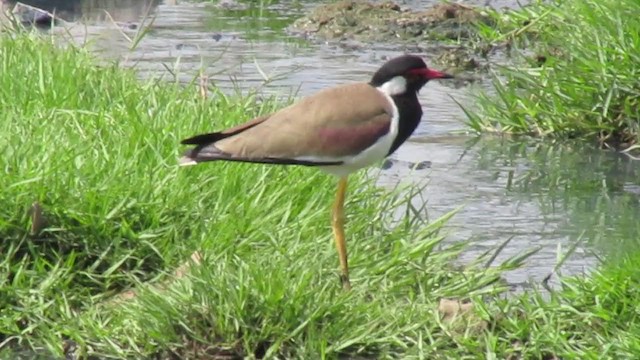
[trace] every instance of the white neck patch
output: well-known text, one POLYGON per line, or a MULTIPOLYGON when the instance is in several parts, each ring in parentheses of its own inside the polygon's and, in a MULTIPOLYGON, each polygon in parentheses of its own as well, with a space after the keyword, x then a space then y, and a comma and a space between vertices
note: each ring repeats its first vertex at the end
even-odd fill
POLYGON ((391 96, 399 95, 405 93, 407 90, 407 83, 406 79, 402 76, 395 76, 390 80, 378 87, 379 90, 388 95, 391 96))

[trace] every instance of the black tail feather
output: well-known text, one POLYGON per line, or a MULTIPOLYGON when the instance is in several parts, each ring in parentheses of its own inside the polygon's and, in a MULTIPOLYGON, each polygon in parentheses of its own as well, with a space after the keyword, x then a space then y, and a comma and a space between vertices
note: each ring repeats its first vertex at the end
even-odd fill
POLYGON ((228 134, 224 134, 220 132, 215 132, 213 133, 201 134, 182 140, 180 144, 187 145, 205 145, 210 144, 225 138, 229 136, 228 134))

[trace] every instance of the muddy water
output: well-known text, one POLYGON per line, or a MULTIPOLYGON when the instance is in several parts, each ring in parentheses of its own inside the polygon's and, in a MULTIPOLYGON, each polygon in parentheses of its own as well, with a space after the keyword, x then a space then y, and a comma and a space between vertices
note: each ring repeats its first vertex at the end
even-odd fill
MULTIPOLYGON (((525 267, 507 274, 507 280, 514 285, 523 285, 530 281, 540 281, 553 269, 559 255, 577 243, 576 250, 561 269, 563 274, 577 274, 593 268, 599 258, 613 258, 640 244, 640 161, 630 161, 627 157, 572 144, 529 143, 498 139, 479 139, 464 135, 463 113, 452 99, 471 105, 471 91, 489 84, 481 82, 468 87, 456 87, 449 83, 431 83, 422 91, 420 97, 425 109, 424 120, 413 138, 393 155, 395 162, 388 170, 372 171, 382 186, 413 183, 427 186, 413 201, 417 208, 426 203, 422 216, 433 219, 460 206, 461 210, 449 225, 450 241, 472 241, 471 249, 462 260, 469 260, 511 238, 498 260, 538 247, 540 251, 528 260, 525 267), (405 162, 427 162, 431 165, 425 170, 411 170, 405 162)), ((340 45, 312 43, 284 35, 283 28, 313 5, 303 3, 283 2, 265 7, 231 11, 208 5, 172 1, 156 2, 132 0, 88 1, 59 1, 59 12, 70 19, 80 21, 69 30, 78 42, 89 39, 95 51, 108 59, 120 59, 125 66, 135 64, 142 77, 168 73, 166 68, 175 69, 181 81, 189 81, 201 70, 217 85, 228 91, 254 91, 286 97, 292 94, 303 96, 328 86, 351 81, 366 81, 374 70, 387 58, 407 50, 430 58, 429 46, 408 48, 391 44, 379 44, 372 48, 350 43, 340 45), (150 32, 134 51, 122 34, 135 35, 141 19, 148 11, 156 17, 150 32), (108 10, 118 24, 112 23, 102 10, 108 10)), ((468 1, 497 7, 516 6, 514 1, 468 1)), ((413 0, 404 4, 417 8, 430 2, 413 0)), ((38 4, 56 6, 55 0, 38 4)), ((238 4, 225 2, 228 8, 238 4)))

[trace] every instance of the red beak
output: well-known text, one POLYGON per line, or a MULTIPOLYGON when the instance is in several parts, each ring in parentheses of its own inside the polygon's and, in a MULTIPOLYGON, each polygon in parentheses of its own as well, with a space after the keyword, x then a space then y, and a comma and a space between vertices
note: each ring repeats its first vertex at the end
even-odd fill
POLYGON ((454 78, 454 76, 449 74, 432 69, 426 68, 422 68, 420 69, 414 69, 409 71, 411 74, 416 75, 422 76, 424 78, 428 80, 437 79, 445 79, 454 78))

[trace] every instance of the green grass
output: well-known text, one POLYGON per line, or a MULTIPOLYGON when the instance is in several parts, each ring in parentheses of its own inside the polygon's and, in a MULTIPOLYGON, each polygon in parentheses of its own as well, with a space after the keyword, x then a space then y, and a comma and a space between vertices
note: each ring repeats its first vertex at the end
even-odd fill
POLYGON ((640 86, 638 82, 640 75, 640 24, 634 16, 640 12, 640 3, 634 0, 568 0, 552 2, 538 2, 522 10, 504 13, 494 13, 498 26, 491 28, 484 26, 479 30, 483 38, 498 46, 506 46, 514 58, 514 63, 499 69, 493 81, 495 92, 481 95, 478 113, 468 112, 470 125, 474 130, 566 138, 580 138, 595 139, 617 148, 626 148, 638 142, 640 135, 640 86))
POLYGON ((288 7, 286 13, 281 9, 274 10, 271 6, 274 5, 271 1, 248 1, 240 3, 243 8, 233 9, 215 8, 211 7, 203 24, 211 31, 232 32, 236 32, 241 34, 242 39, 249 41, 271 42, 276 41, 282 42, 296 46, 304 46, 306 43, 301 38, 290 36, 285 33, 286 28, 290 25, 301 12, 299 4, 293 4, 288 7))
POLYGON ((640 271, 637 265, 640 258, 637 254, 623 258, 619 263, 601 269, 588 278, 563 279, 562 290, 548 295, 532 291, 516 299, 502 300, 478 310, 482 317, 489 320, 491 332, 487 333, 484 339, 487 349, 496 354, 495 358, 504 358, 509 356, 525 359, 634 359, 640 351, 640 271))
POLYGON ((498 291, 502 286, 489 286, 499 278, 499 270, 478 268, 456 269, 450 265, 462 247, 440 250, 439 221, 418 228, 410 215, 390 227, 392 210, 403 204, 402 198, 384 192, 358 176, 354 177, 350 189, 347 229, 354 293, 342 294, 337 277, 337 259, 331 237, 329 212, 336 180, 307 168, 283 168, 242 164, 217 163, 195 168, 178 168, 179 140, 199 132, 224 127, 276 108, 276 102, 226 96, 214 89, 209 99, 202 99, 196 86, 183 87, 162 81, 138 82, 134 73, 114 66, 99 67, 83 49, 59 49, 49 40, 28 34, 2 34, 0 53, 0 77, 0 124, 2 157, 0 183, 0 253, 4 254, 0 263, 0 342, 4 351, 23 349, 61 352, 62 339, 73 339, 84 352, 102 357, 147 356, 172 353, 186 354, 194 349, 229 347, 234 354, 249 354, 265 350, 282 355, 360 353, 386 354, 403 351, 414 341, 404 337, 418 328, 437 330, 435 303, 439 296, 465 297, 498 291), (198 250, 205 260, 188 285, 181 282, 162 291, 152 286, 171 279, 176 268, 198 250), (137 299, 113 308, 112 300, 128 288, 142 288, 137 299), (42 209, 45 226, 33 225, 34 216, 28 213, 36 201, 42 209))
POLYGON ((63 344, 77 343, 77 354, 92 358, 178 358, 207 359, 216 356, 259 358, 414 358, 447 359, 505 358, 518 352, 525 358, 549 358, 550 353, 565 358, 628 358, 638 353, 638 270, 631 258, 623 267, 607 269, 592 278, 566 280, 565 287, 548 301, 535 292, 500 300, 506 286, 498 279, 501 271, 518 266, 527 254, 486 270, 492 253, 463 268, 451 265, 465 246, 443 247, 440 228, 450 215, 423 225, 408 207, 402 219, 391 219, 392 210, 405 209, 406 200, 397 193, 375 188, 364 176, 353 176, 347 208, 347 230, 354 291, 345 294, 339 286, 336 256, 329 229, 329 210, 336 181, 311 169, 223 163, 178 169, 179 139, 199 132, 227 126, 278 107, 277 102, 227 96, 214 89, 209 99, 201 99, 197 88, 153 80, 139 82, 134 73, 114 66, 101 66, 82 49, 64 48, 32 34, 0 34, 0 72, 11 75, 0 77, 0 131, 1 169, 0 185, 0 335, 0 358, 33 357, 33 353, 63 355, 63 344), (440 298, 470 299, 476 307, 469 315, 447 322, 437 309, 440 298), (201 255, 200 265, 192 265, 184 276, 177 270, 195 251, 201 255), (43 221, 28 212, 36 201, 42 209, 43 221), (131 289, 133 297, 121 297, 131 289))

